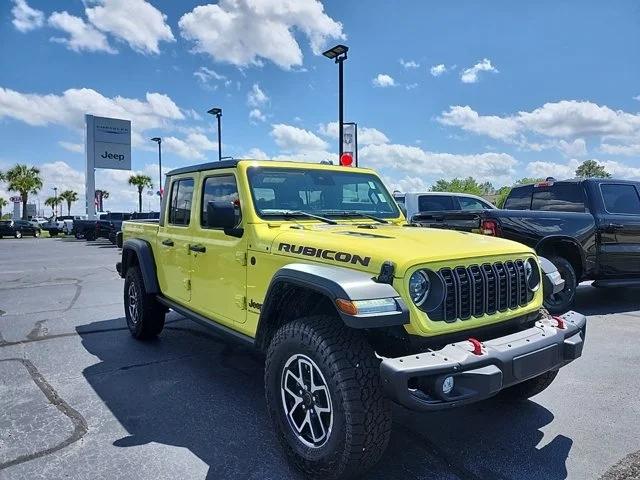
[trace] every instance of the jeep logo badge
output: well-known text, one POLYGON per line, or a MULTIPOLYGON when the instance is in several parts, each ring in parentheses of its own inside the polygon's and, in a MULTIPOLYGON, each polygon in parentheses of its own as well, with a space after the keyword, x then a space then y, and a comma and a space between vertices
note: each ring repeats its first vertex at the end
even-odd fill
POLYGON ((110 159, 114 159, 119 161, 123 161, 125 157, 124 155, 120 154, 113 154, 106 151, 105 151, 103 155, 100 155, 101 158, 110 159))

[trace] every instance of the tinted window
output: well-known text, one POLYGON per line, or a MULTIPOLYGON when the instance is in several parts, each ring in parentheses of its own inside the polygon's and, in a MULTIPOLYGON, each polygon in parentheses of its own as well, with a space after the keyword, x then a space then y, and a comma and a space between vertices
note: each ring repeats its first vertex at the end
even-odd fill
POLYGON ((234 175, 226 175, 206 178, 204 183, 201 219, 201 225, 206 227, 207 217, 207 208, 208 202, 228 202, 236 206, 238 224, 240 220, 239 198, 236 181, 234 175))
POLYGON ((190 217, 193 193, 194 182, 193 179, 183 179, 174 182, 172 188, 170 202, 169 223, 177 225, 188 225, 190 221, 190 217))
POLYGON ((489 208, 487 205, 476 199, 468 197, 457 197, 461 210, 480 210, 484 209, 489 208))
POLYGON ((520 210, 529 210, 531 207, 531 197, 533 186, 528 184, 527 186, 517 187, 513 188, 510 192, 505 202, 504 207, 505 209, 520 210))
POLYGON ((606 210, 610 213, 623 214, 640 215, 640 200, 636 189, 634 185, 612 184, 601 184, 601 190, 606 210))
POLYGON ((418 200, 418 208, 419 212, 439 211, 452 210, 458 210, 454 205, 453 199, 451 196, 441 195, 421 195, 418 200))
POLYGON ((549 186, 534 187, 533 191, 532 210, 546 211, 581 212, 585 212, 584 197, 581 185, 576 183, 556 183, 549 186))

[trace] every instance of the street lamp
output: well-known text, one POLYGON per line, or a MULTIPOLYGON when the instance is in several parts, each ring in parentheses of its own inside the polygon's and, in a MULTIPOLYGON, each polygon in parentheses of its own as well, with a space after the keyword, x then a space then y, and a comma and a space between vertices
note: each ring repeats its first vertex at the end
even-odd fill
POLYGON ((158 152, 159 174, 159 188, 158 186, 159 190, 160 203, 162 201, 163 187, 162 176, 161 145, 162 141, 161 137, 154 137, 150 139, 158 144, 158 152))
POLYGON ((324 52, 323 53, 324 56, 335 61, 339 66, 339 123, 338 121, 339 129, 339 160, 342 156, 343 152, 343 121, 344 117, 343 98, 343 63, 347 58, 347 53, 349 49, 347 46, 339 44, 324 52))
POLYGON ((222 159, 221 142, 221 123, 222 109, 217 107, 211 109, 206 113, 210 114, 215 115, 217 119, 217 123, 218 145, 219 161, 223 160, 222 159))

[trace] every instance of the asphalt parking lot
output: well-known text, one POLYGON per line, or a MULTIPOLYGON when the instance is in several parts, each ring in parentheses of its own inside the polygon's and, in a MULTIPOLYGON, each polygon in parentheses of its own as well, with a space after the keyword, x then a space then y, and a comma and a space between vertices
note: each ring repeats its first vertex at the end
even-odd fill
MULTIPOLYGON (((229 343, 171 312, 165 330, 157 341, 141 344, 130 337, 123 318, 122 283, 114 269, 119 250, 108 243, 55 239, 0 240, 0 479, 157 479, 297 478, 278 448, 264 405, 262 357, 244 347, 229 343)), ((531 401, 513 406, 494 399, 468 407, 437 414, 417 414, 396 407, 391 445, 369 479, 640 479, 640 374, 640 291, 599 290, 582 284, 577 309, 589 316, 587 343, 583 358, 562 370, 554 385, 531 401)))

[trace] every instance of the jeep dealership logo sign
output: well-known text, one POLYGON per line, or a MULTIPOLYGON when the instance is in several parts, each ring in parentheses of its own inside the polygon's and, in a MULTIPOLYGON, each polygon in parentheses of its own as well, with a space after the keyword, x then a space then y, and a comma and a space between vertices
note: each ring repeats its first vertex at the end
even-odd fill
POLYGON ((131 122, 126 120, 92 116, 92 121, 87 126, 88 132, 87 136, 88 144, 92 139, 92 145, 87 144, 88 153, 92 152, 93 159, 95 163, 95 168, 131 170, 131 122))

